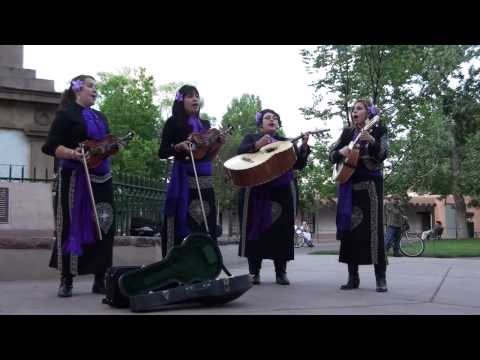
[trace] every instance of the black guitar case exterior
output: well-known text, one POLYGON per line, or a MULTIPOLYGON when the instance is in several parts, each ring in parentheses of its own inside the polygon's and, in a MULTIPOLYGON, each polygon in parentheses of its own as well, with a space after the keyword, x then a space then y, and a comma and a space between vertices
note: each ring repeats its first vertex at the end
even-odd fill
POLYGON ((193 233, 185 238, 181 245, 173 247, 166 257, 160 261, 146 266, 138 267, 118 267, 110 269, 107 276, 107 297, 102 301, 114 307, 126 307, 130 306, 132 311, 139 312, 160 310, 171 305, 198 303, 206 305, 219 305, 234 300, 250 289, 252 285, 249 274, 216 280, 222 270, 231 277, 231 273, 225 268, 220 250, 217 244, 207 233, 193 233))
POLYGON ((164 290, 157 291, 153 291, 147 294, 139 295, 130 297, 130 307, 133 312, 141 312, 165 310, 173 305, 188 304, 196 303, 208 306, 212 306, 224 304, 234 300, 241 296, 253 286, 249 274, 214 280, 210 280, 188 285, 179 286, 164 290))
POLYGON ((112 267, 108 269, 105 275, 106 296, 101 302, 115 308, 129 308, 129 298, 120 292, 119 284, 119 280, 120 276, 128 272, 140 269, 140 266, 120 266, 116 267, 112 267))

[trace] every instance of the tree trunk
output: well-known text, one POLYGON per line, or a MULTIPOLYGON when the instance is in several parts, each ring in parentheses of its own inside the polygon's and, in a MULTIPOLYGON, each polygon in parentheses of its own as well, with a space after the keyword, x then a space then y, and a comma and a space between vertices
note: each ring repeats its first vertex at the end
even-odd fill
POLYGON ((466 239, 469 237, 468 235, 466 217, 466 206, 463 195, 459 194, 453 194, 455 203, 456 216, 457 232, 457 239, 466 239))
POLYGON ((454 125, 453 119, 451 122, 449 127, 449 131, 451 143, 452 160, 452 171, 453 175, 452 180, 452 194, 454 198, 455 203, 456 223, 456 231, 457 239, 464 239, 468 238, 466 215, 466 206, 464 198, 459 189, 458 184, 458 178, 460 174, 460 162, 459 151, 458 146, 456 142, 453 129, 454 125))

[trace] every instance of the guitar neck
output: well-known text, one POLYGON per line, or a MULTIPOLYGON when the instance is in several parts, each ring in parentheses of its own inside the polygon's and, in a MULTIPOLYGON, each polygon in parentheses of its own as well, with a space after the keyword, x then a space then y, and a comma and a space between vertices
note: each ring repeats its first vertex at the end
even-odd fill
MULTIPOLYGON (((323 133, 329 131, 329 129, 324 129, 326 130, 318 130, 309 132, 310 135, 315 135, 321 133, 323 133)), ((292 139, 291 142, 294 143, 304 136, 305 134, 303 133, 298 136, 292 139)))
POLYGON ((354 140, 352 140, 349 146, 349 147, 353 148, 353 147, 358 141, 360 137, 362 132, 368 130, 374 126, 379 120, 379 116, 377 114, 370 122, 361 129, 359 133, 354 140))

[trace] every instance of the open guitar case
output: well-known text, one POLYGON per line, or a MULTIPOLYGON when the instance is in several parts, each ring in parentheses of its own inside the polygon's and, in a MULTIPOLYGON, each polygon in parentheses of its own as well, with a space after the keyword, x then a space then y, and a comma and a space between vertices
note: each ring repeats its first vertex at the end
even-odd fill
MULTIPOLYGON (((107 293, 102 302, 116 308, 129 307, 134 312, 158 311, 186 304, 196 303, 208 306, 221 305, 237 299, 252 287, 251 278, 249 274, 237 276, 232 276, 226 268, 218 245, 209 234, 200 191, 198 188, 207 233, 193 233, 187 236, 179 246, 174 246, 161 261, 145 266, 131 266, 113 267, 106 272, 106 285, 107 293), (217 279, 222 270, 229 276, 225 278, 217 279)), ((192 162, 194 156, 191 152, 192 162)))

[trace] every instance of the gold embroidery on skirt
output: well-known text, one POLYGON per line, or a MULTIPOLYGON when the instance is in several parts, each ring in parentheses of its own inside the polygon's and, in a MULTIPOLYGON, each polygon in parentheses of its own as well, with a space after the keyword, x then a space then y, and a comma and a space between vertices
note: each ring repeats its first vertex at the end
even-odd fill
POLYGON ((378 254, 379 248, 378 239, 378 199, 376 191, 375 184, 373 181, 363 181, 352 185, 354 191, 364 190, 367 190, 368 192, 370 203, 370 240, 372 263, 374 264, 378 264, 378 254))
MULTIPOLYGON (((212 188, 214 183, 214 179, 213 176, 199 176, 198 179, 200 187, 200 189, 203 189, 212 188)), ((197 184, 195 178, 196 177, 190 177, 188 178, 189 184, 189 189, 195 189, 197 188, 197 184)))
POLYGON ((57 268, 61 273, 63 268, 62 251, 62 245, 63 223, 63 218, 62 195, 62 168, 60 167, 57 174, 58 178, 57 201, 57 205, 56 222, 57 220, 56 229, 57 255, 57 268))
POLYGON ((245 257, 246 239, 246 235, 247 237, 246 230, 247 223, 248 217, 247 219, 248 213, 249 199, 251 188, 245 188, 244 203, 242 218, 242 224, 240 242, 241 240, 241 255, 245 257))

